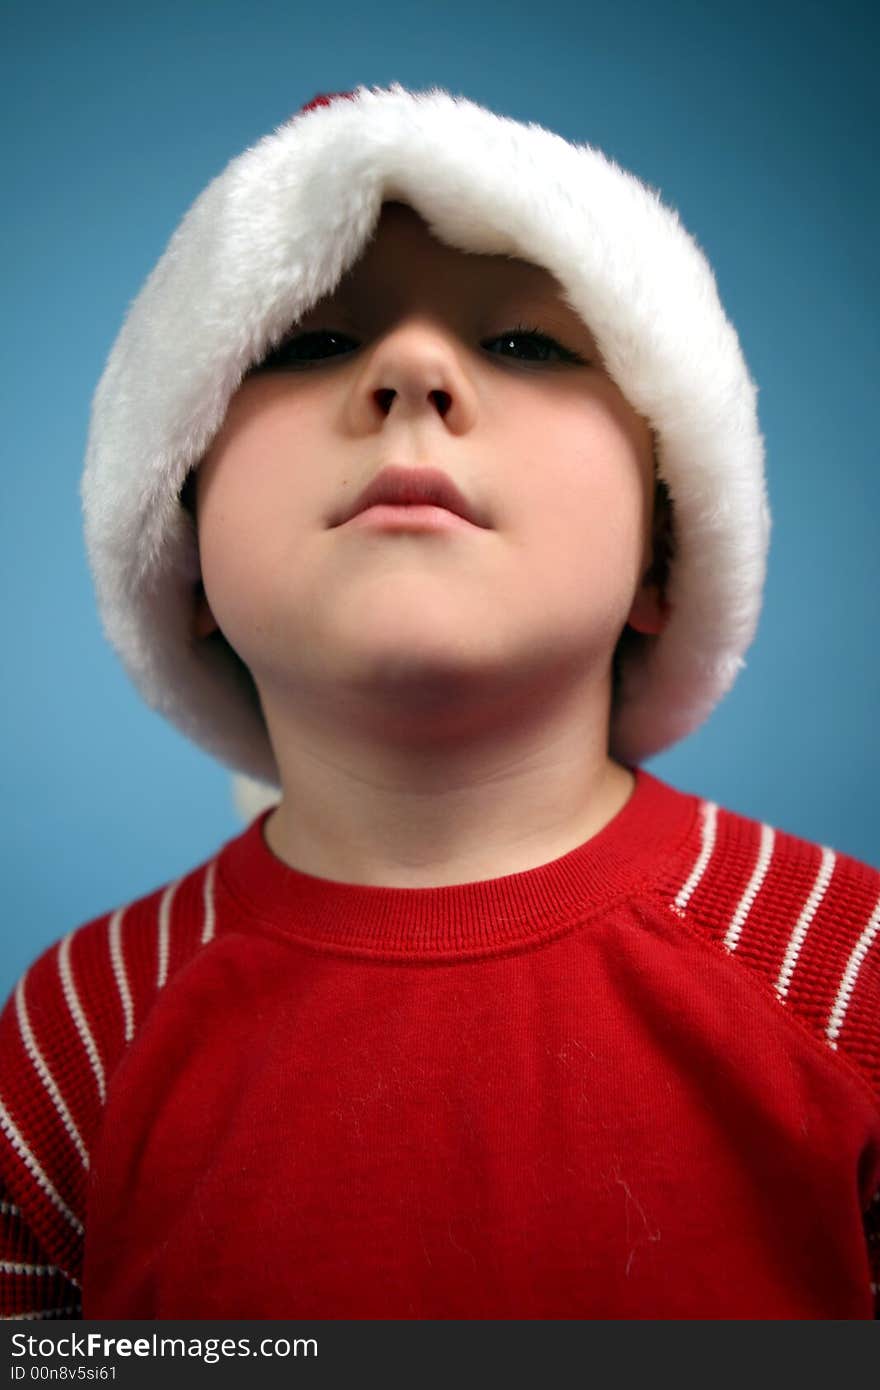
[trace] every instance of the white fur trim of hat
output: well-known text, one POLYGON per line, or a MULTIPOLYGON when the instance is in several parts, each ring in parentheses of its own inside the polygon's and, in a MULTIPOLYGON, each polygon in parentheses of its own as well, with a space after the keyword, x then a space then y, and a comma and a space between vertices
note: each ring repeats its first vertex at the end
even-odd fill
POLYGON ((253 681, 225 644, 194 639, 195 585, 200 576, 196 529, 178 498, 183 484, 215 438, 240 381, 359 258, 377 224, 384 201, 405 201, 421 215, 436 238, 458 250, 518 257, 549 269, 595 337, 609 373, 656 434, 658 472, 672 495, 676 547, 665 594, 672 613, 662 634, 645 638, 623 669, 611 730, 611 752, 632 766, 695 730, 733 683, 755 631, 760 609, 770 528, 755 387, 705 254, 658 192, 588 144, 574 144, 535 123, 524 124, 436 87, 418 93, 394 84, 319 97, 234 159, 193 202, 125 317, 94 394, 81 487, 86 544, 104 630, 143 698, 196 743, 269 794, 281 781, 253 681))

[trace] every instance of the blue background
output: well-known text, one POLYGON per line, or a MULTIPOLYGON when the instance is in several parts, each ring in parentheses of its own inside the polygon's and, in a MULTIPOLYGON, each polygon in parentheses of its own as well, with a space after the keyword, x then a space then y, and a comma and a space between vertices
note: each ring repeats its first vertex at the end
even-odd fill
POLYGON ((91 4, 7 7, 9 39, 0 88, 5 109, 7 202, 2 227, 5 288, 2 553, 5 568, 4 913, 0 990, 4 995, 38 952, 72 928, 187 871, 243 828, 232 802, 230 774, 142 703, 101 632, 82 540, 78 489, 92 392, 125 312, 189 204, 227 161, 320 92, 398 81, 414 89, 437 85, 600 148, 661 191, 707 252, 759 389, 774 530, 763 619, 745 671, 703 730, 646 766, 675 785, 877 865, 880 785, 875 721, 880 690, 874 616, 878 582, 878 344, 876 127, 877 7, 851 3, 589 3, 385 3, 380 4, 152 3, 144 11, 91 4))

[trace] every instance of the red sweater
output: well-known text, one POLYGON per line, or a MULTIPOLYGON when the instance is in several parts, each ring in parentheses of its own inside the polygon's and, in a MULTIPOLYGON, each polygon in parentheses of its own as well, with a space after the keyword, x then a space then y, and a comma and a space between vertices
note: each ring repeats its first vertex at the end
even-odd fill
POLYGON ((0 1017, 0 1309, 5 1317, 397 1319, 869 1319, 880 1312, 880 874, 865 865, 679 792, 641 770, 631 800, 600 834, 552 863, 494 880, 423 889, 366 887, 316 878, 284 866, 263 841, 265 814, 183 878, 76 929, 43 953, 23 976, 0 1017))

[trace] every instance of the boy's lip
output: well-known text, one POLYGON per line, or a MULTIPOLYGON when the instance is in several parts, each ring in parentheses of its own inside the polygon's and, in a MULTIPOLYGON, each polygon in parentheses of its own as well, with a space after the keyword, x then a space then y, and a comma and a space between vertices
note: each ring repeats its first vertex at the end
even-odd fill
POLYGON ((418 468, 388 465, 380 470, 363 490, 331 520, 330 527, 339 526, 370 507, 382 504, 397 506, 416 505, 432 505, 446 509, 476 526, 485 526, 486 522, 449 476, 437 468, 418 468))

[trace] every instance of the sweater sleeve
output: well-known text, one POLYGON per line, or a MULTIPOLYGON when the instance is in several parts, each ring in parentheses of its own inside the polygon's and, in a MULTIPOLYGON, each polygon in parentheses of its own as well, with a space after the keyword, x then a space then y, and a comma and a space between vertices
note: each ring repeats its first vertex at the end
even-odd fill
POLYGON ((26 969, 0 1013, 0 1318, 81 1317, 86 1214, 91 1159, 104 1121, 107 1092, 119 1062, 162 988, 198 949, 214 938, 209 861, 185 876, 79 926, 50 946, 26 969))
POLYGON ((86 1194, 89 1161, 88 1144, 101 1118, 102 1103, 86 1044, 92 1042, 92 1063, 98 1063, 81 976, 94 932, 90 923, 48 948, 21 976, 0 1015, 0 1314, 5 1319, 81 1317, 81 1282, 86 1194))
POLYGON ((59 1318, 72 1319, 82 1317, 79 1285, 50 1260, 36 1239, 28 1223, 26 1212, 10 1199, 8 1189, 0 1183, 0 1316, 4 1320, 59 1318))

